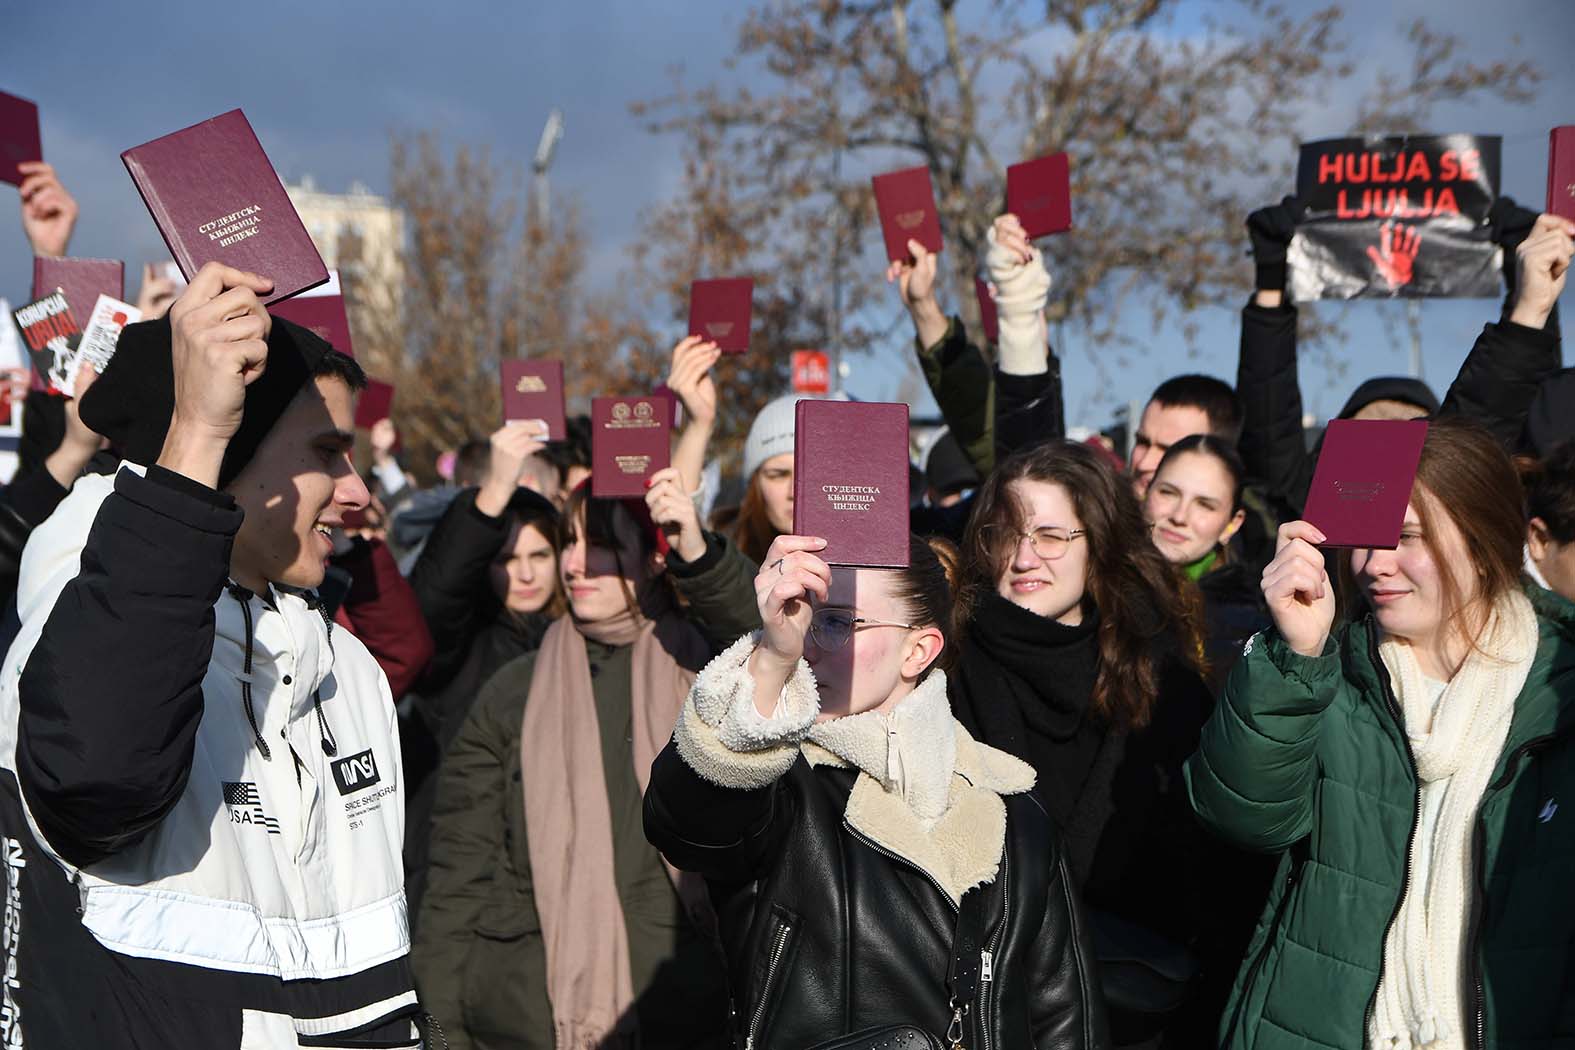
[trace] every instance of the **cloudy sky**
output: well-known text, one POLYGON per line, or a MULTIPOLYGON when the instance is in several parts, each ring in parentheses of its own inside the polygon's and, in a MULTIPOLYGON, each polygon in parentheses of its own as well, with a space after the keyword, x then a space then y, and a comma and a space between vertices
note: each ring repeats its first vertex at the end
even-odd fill
MULTIPOLYGON (((414 4, 396 0, 280 0, 263 6, 172 0, 141 4, 72 0, 60 4, 10 4, 0 45, 0 87, 40 102, 45 151, 83 207, 73 254, 125 258, 129 276, 166 251, 117 156, 123 149, 229 109, 242 106, 285 179, 311 174, 321 189, 344 190, 356 179, 379 191, 387 188, 389 132, 437 128, 449 142, 486 143, 502 159, 527 164, 546 114, 556 105, 568 126, 553 171, 554 187, 572 188, 582 200, 592 239, 594 280, 613 288, 639 215, 672 192, 679 173, 678 143, 649 135, 628 111, 629 101, 663 94, 677 65, 692 84, 719 78, 739 20, 740 0, 595 0, 414 4)), ((1567 56, 1575 31, 1575 2, 1549 0, 1364 0, 1347 4, 1354 54, 1362 68, 1406 68, 1410 59, 1398 26, 1422 15, 1437 29, 1461 34, 1491 57, 1528 57, 1547 73, 1535 104, 1444 107, 1432 121, 1434 129, 1504 135, 1504 190, 1526 203, 1543 200, 1548 127, 1575 121, 1575 67, 1567 56)), ((1237 318, 1221 310, 1203 321, 1202 353, 1188 358, 1163 335, 1146 337, 1154 349, 1142 367, 1117 372, 1107 390, 1074 335, 1065 350, 1070 422, 1102 425, 1113 403, 1145 396, 1160 376, 1186 369, 1234 375, 1237 318)), ((1365 374, 1405 371, 1407 350, 1379 304, 1326 305, 1349 320, 1351 375, 1339 380, 1312 366, 1302 376, 1310 408, 1327 414, 1365 374)), ((1442 392, 1493 305, 1484 301, 1428 302, 1423 310, 1424 374, 1442 392)), ((0 294, 17 304, 28 292, 29 262, 20 227, 0 193, 0 294)), ((849 389, 867 399, 893 395, 905 345, 896 345, 856 364, 849 389)), ((1343 133, 1351 101, 1338 89, 1332 98, 1308 100, 1325 126, 1309 128, 1316 138, 1343 133)), ((1227 0, 1186 0, 1175 28, 1182 33, 1205 14, 1229 14, 1227 0)))

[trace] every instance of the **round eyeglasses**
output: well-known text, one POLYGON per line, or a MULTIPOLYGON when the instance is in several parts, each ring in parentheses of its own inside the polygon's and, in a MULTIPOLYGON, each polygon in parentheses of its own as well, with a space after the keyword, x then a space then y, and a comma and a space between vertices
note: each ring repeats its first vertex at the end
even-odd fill
POLYGON ((809 632, 818 647, 828 651, 842 648, 848 643, 856 628, 864 626, 883 626, 915 629, 917 625, 856 616, 852 612, 841 609, 819 609, 812 615, 809 632))
POLYGON ((1022 539, 1027 538, 1035 555, 1046 562, 1064 557, 1073 539, 1086 535, 1086 529, 1069 530, 1061 527, 1047 526, 1028 531, 1002 524, 983 525, 979 531, 979 541, 987 555, 1000 556, 1016 549, 1022 539))

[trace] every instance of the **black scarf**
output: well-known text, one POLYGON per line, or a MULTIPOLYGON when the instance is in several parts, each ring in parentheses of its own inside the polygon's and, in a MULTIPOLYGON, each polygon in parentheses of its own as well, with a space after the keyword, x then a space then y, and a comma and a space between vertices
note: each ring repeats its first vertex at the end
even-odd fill
POLYGON ((955 715, 978 740, 1030 762, 1037 772, 1036 792, 1060 828, 1079 882, 1088 874, 1101 831, 1112 810, 1110 786, 1123 752, 1123 734, 1115 733, 1090 712, 1091 698, 1099 667, 1097 611, 1088 612, 1079 626, 1067 626, 1020 607, 993 593, 979 602, 970 620, 960 662, 950 686, 955 715))

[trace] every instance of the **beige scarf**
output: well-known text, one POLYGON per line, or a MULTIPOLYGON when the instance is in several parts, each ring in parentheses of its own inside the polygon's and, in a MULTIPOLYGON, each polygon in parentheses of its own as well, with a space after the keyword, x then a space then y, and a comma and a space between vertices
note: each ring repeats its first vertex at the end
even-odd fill
POLYGON ((1385 935, 1382 974, 1368 1031, 1371 1050, 1464 1050, 1463 1015, 1460 1001, 1464 928, 1474 876, 1471 846, 1472 829, 1482 797, 1503 750, 1516 701, 1526 681, 1538 641, 1538 623, 1528 598, 1517 589, 1498 603, 1479 642, 1433 706, 1414 651, 1408 644, 1388 638, 1379 649, 1394 685, 1423 791, 1441 790, 1441 808, 1430 843, 1415 835, 1407 862, 1415 870, 1422 852, 1431 850, 1427 885, 1410 882, 1400 909, 1385 935))
MULTIPOLYGON (((521 752, 524 809, 535 900, 542 927, 547 967, 547 990, 554 1017, 556 1046, 561 1050, 637 1046, 639 1038, 626 929, 614 874, 614 843, 586 639, 610 645, 631 645, 633 764, 642 793, 647 788, 652 762, 666 743, 697 672, 710 654, 699 632, 668 609, 646 601, 646 612, 631 610, 610 623, 592 624, 561 618, 547 630, 536 660, 522 725, 521 752)), ((703 881, 667 868, 692 918, 709 928, 708 905, 703 881)))

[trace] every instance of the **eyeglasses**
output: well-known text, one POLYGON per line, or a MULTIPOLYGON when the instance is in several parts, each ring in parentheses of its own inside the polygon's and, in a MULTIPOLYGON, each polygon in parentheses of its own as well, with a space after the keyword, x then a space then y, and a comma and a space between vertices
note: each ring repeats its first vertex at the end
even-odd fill
POLYGON ((979 539, 986 555, 999 556, 1016 549, 1023 538, 1027 538, 1035 555, 1043 560, 1049 561, 1059 559, 1065 555, 1072 540, 1086 534, 1086 529, 1069 530, 1059 527, 1046 526, 1028 532, 1013 526, 998 524, 982 525, 979 531, 979 539))
POLYGON ((857 626, 884 626, 915 629, 918 625, 855 616, 850 611, 839 609, 819 609, 812 615, 809 634, 818 647, 827 651, 843 648, 848 642, 857 626))

